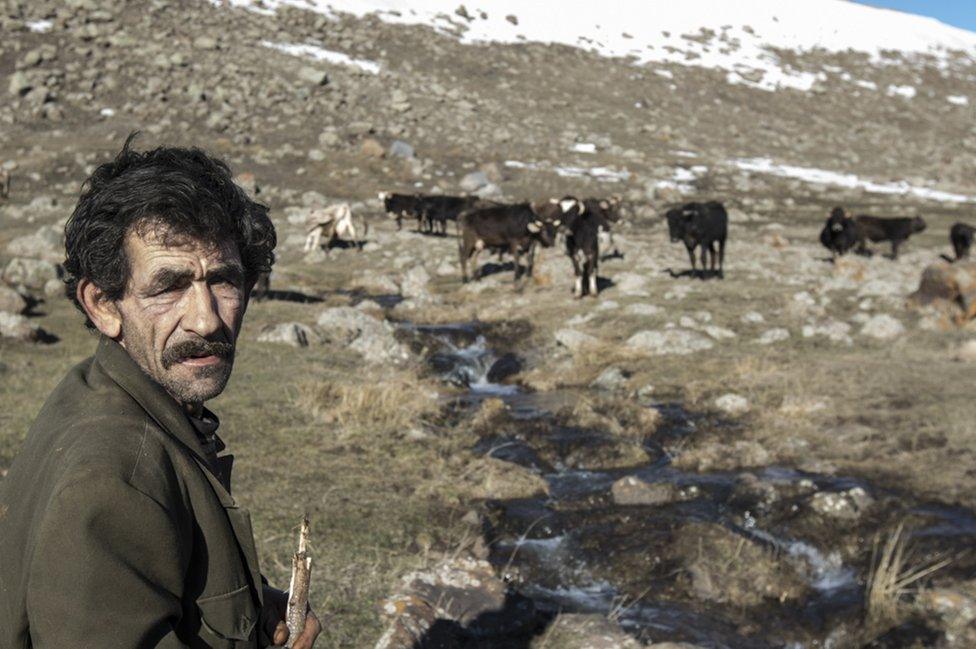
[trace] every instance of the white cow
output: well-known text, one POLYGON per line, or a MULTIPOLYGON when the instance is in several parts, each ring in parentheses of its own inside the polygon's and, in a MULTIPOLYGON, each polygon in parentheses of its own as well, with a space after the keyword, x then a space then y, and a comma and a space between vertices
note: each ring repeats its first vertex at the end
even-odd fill
MULTIPOLYGON (((320 247, 324 237, 326 243, 326 250, 335 241, 341 239, 355 242, 358 238, 355 226, 353 222, 351 209, 348 203, 339 203, 324 208, 311 211, 305 223, 313 223, 305 242, 304 251, 308 252, 320 247)), ((363 236, 366 235, 367 226, 364 220, 363 225, 363 236)))

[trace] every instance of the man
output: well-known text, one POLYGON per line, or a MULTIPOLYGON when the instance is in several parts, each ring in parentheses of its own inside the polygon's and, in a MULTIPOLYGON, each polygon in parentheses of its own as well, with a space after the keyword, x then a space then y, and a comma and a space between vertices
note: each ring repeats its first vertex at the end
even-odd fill
MULTIPOLYGON (((197 149, 163 148, 141 153, 130 149, 132 135, 114 161, 98 167, 87 182, 66 230, 66 282, 69 296, 86 316, 86 325, 100 333, 96 354, 73 368, 49 396, 0 487, 0 649, 191 647, 242 648, 284 644, 288 634, 283 618, 288 595, 267 585, 260 573, 248 513, 237 505, 230 492, 231 456, 218 455, 224 447, 216 432, 219 421, 203 404, 221 393, 232 370, 235 347, 251 289, 260 273, 270 271, 276 237, 265 207, 251 201, 232 181, 228 166, 197 149)), ((311 648, 321 628, 312 612, 293 647, 311 648)))

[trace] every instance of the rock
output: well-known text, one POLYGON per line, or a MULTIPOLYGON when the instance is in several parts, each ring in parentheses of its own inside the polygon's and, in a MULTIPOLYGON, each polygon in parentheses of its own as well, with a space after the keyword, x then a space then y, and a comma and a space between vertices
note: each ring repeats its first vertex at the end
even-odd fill
POLYGON ((303 324, 295 322, 276 324, 263 327, 257 339, 260 342, 267 342, 288 344, 294 347, 307 347, 313 341, 317 339, 315 332, 310 328, 303 324))
POLYGON ((931 620, 930 626, 941 630, 943 634, 938 646, 945 649, 967 649, 976 646, 976 582, 970 580, 955 584, 951 587, 931 587, 920 589, 915 602, 915 608, 931 620))
POLYGON ((64 259, 64 250, 63 229, 50 225, 42 227, 32 234, 19 237, 12 240, 6 247, 6 252, 12 256, 47 260, 53 263, 58 263, 64 259))
POLYGON ((415 152, 413 147, 409 144, 400 140, 394 140, 391 144, 388 150, 389 157, 394 158, 410 159, 415 157, 415 152))
POLYGON ((43 290, 46 297, 66 297, 66 284, 60 279, 50 279, 45 284, 43 290))
POLYGON ((643 275, 627 272, 618 274, 614 276, 614 287, 622 295, 634 297, 647 297, 649 294, 646 287, 647 283, 647 278, 643 275))
POLYGON ((765 345, 773 344, 779 342, 789 339, 790 335, 789 331, 783 328, 775 328, 765 331, 756 341, 757 343, 765 345))
POLYGON ((845 322, 831 319, 819 324, 807 324, 802 327, 801 333, 804 338, 808 338, 816 336, 822 336, 827 338, 833 342, 843 343, 849 345, 853 342, 849 334, 851 329, 851 325, 845 322))
MULTIPOLYGON (((963 342, 958 348, 954 355, 955 360, 963 362, 976 362, 976 339, 963 342)), ((0 306, 0 310, 4 307, 0 306)))
POLYGON ((506 21, 507 21, 513 25, 518 25, 519 23, 517 16, 513 14, 509 14, 505 16, 506 21))
POLYGON ((385 149, 375 138, 365 138, 360 145, 360 151, 364 156, 372 158, 382 158, 385 154, 385 149))
POLYGON ((11 260, 3 271, 3 281, 10 286, 23 288, 41 291, 50 279, 58 279, 57 267, 50 261, 17 257, 11 260))
POLYGON ((23 314, 27 309, 28 303, 18 292, 6 286, 0 285, 0 312, 5 312, 11 314, 23 314))
POLYGON ((34 88, 34 84, 23 71, 17 71, 10 76, 8 84, 8 91, 10 95, 23 96, 27 94, 34 88))
POLYGON ((487 381, 491 383, 499 383, 510 377, 519 373, 522 369, 522 364, 518 357, 512 353, 506 353, 495 361, 491 366, 486 376, 487 381))
POLYGON ((715 340, 720 340, 736 338, 737 334, 732 330, 722 327, 714 325, 708 325, 702 328, 704 332, 715 340))
POLYGON ((324 310, 318 318, 317 325, 322 337, 327 341, 348 345, 350 349, 362 355, 367 362, 375 364, 405 361, 409 356, 406 348, 395 339, 393 327, 384 320, 379 320, 364 312, 350 307, 335 307, 324 310))
POLYGON ((646 505, 651 506, 667 504, 681 500, 680 490, 673 484, 665 482, 646 482, 634 476, 627 476, 614 482, 611 488, 611 493, 614 503, 618 505, 646 505))
POLYGON ((660 314, 663 310, 662 308, 655 305, 642 303, 629 304, 624 310, 625 314, 640 316, 651 316, 660 314))
POLYGON ((489 184, 489 180, 483 171, 475 171, 467 174, 460 181, 459 185, 462 190, 467 192, 472 193, 489 184))
POLYGON ((502 192, 499 186, 493 183, 488 183, 474 191, 474 195, 485 199, 498 198, 502 196, 502 192))
POLYGON ((715 399, 714 404, 717 409, 722 412, 729 415, 740 415, 749 411, 750 407, 749 401, 743 396, 731 393, 728 393, 715 399))
POLYGON ((574 613, 561 613, 544 633, 545 640, 537 646, 563 649, 639 649, 646 647, 627 633, 605 615, 574 613))
POLYGON ((710 349, 714 346, 712 340, 695 331, 680 329, 669 329, 664 331, 646 330, 635 333, 626 341, 625 345, 632 350, 653 355, 676 354, 687 354, 710 349))
POLYGON ((299 71, 298 75, 300 80, 304 81, 312 85, 319 86, 326 86, 329 82, 329 76, 323 71, 311 66, 304 66, 299 71))
POLYGON ((625 387, 626 382, 630 376, 630 372, 626 372, 615 366, 610 366, 603 370, 598 377, 591 382, 590 386, 599 389, 611 391, 617 390, 625 387))
POLYGON ((863 326, 860 333, 867 336, 880 340, 889 340, 895 338, 904 333, 905 329, 900 321, 887 314, 879 314, 870 318, 863 326))
POLYGON ((560 329, 555 334, 556 342, 566 348, 573 352, 578 351, 585 347, 594 345, 599 342, 597 338, 588 334, 572 329, 560 329))
POLYGON ((25 342, 34 342, 40 339, 41 335, 41 330, 22 315, 0 311, 0 337, 18 340, 25 342))
POLYGON ((810 499, 809 504, 812 509, 821 515, 830 518, 846 520, 857 520, 874 503, 874 499, 861 487, 855 487, 846 491, 838 492, 817 492, 810 499))
POLYGON ((750 324, 760 324, 765 322, 765 318, 761 313, 754 311, 750 311, 742 315, 741 320, 743 323, 750 324))
POLYGON ((403 275, 400 284, 400 292, 405 298, 423 301, 429 301, 432 297, 428 289, 430 281, 430 277, 424 266, 417 265, 413 267, 403 275))
POLYGON ((926 267, 922 274, 919 288, 909 296, 909 303, 918 307, 934 306, 944 310, 955 324, 961 324, 976 317, 976 261, 961 261, 954 263, 940 261, 926 267))
POLYGON ((193 40, 193 48, 201 50, 214 50, 218 48, 218 44, 215 38, 208 36, 199 36, 193 40))
POLYGON ((465 637, 475 637, 488 641, 525 632, 536 620, 536 611, 531 600, 511 593, 507 583, 497 576, 493 567, 487 560, 459 557, 429 568, 406 575, 396 593, 381 604, 381 611, 390 620, 389 626, 375 646, 375 649, 414 649, 419 639, 431 640, 438 646, 450 647, 461 646, 465 637))

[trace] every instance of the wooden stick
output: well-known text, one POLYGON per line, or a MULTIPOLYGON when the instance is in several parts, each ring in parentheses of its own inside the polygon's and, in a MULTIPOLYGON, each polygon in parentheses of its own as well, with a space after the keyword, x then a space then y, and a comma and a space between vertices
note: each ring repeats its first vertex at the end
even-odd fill
POLYGON ((298 550, 293 557, 293 567, 289 591, 289 597, 286 614, 286 622, 289 632, 289 636, 285 646, 290 649, 301 634, 304 628, 308 609, 308 598, 310 582, 311 558, 308 554, 307 547, 309 532, 309 517, 306 511, 301 527, 298 550))

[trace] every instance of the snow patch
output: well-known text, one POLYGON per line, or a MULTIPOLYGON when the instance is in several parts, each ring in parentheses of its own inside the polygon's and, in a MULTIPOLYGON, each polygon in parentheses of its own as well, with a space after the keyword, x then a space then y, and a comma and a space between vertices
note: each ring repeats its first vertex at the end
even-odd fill
POLYGON ((355 67, 370 74, 377 74, 381 71, 379 64, 366 60, 353 58, 344 53, 328 50, 321 47, 307 44, 277 43, 269 41, 261 41, 262 46, 277 50, 293 56, 309 58, 319 61, 325 61, 335 64, 355 67))
POLYGON ((947 97, 947 101, 952 104, 960 106, 966 106, 969 104, 969 100, 967 96, 961 95, 953 95, 947 97))
POLYGON ((881 183, 860 179, 857 175, 806 167, 778 164, 767 158, 752 158, 750 159, 735 159, 730 162, 741 170, 797 179, 808 183, 834 185, 853 189, 860 188, 872 193, 912 195, 921 198, 941 202, 976 202, 976 197, 937 190, 925 187, 914 186, 904 181, 881 183))
POLYGON ((32 32, 37 33, 48 33, 53 27, 53 21, 49 20, 39 20, 35 21, 31 21, 26 23, 27 28, 32 32))
POLYGON ((912 86, 904 85, 889 85, 887 89, 887 95, 892 96, 898 95, 909 99, 914 98, 917 93, 916 89, 912 86))
POLYGON ((575 143, 572 147, 572 151, 580 153, 587 153, 591 154, 596 152, 596 145, 592 143, 575 143))

